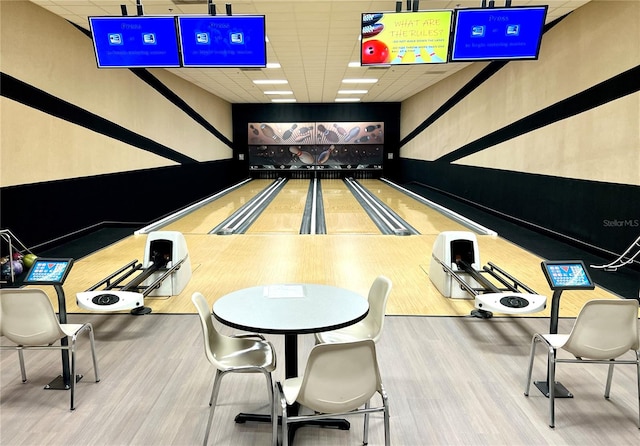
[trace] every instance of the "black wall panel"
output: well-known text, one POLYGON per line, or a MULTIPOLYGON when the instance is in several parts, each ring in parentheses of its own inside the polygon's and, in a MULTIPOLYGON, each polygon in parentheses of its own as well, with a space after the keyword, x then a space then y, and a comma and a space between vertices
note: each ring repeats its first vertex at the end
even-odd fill
POLYGON ((401 175, 396 180, 402 183, 420 183, 488 210, 507 219, 513 219, 526 226, 532 226, 545 233, 555 232, 558 237, 567 241, 566 237, 575 239, 575 243, 600 250, 621 254, 637 237, 640 232, 640 187, 629 185, 571 179, 441 163, 407 159, 401 159, 400 164, 401 175))
POLYGON ((147 224, 223 189, 247 177, 246 172, 239 171, 232 159, 206 163, 190 164, 172 167, 24 185, 3 188, 0 212, 3 229, 8 228, 29 247, 35 246, 103 222, 118 222, 147 224))

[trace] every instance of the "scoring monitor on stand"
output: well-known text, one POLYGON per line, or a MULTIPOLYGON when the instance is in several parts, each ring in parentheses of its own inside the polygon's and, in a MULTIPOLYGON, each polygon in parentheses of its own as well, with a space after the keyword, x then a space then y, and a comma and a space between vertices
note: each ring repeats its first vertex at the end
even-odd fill
MULTIPOLYGON (((57 293, 59 311, 58 311, 60 323, 67 324, 66 301, 64 291, 62 286, 68 275, 73 265, 73 259, 43 258, 37 258, 30 269, 24 281, 24 285, 52 285, 57 293)), ((63 373, 46 386, 45 389, 66 390, 70 389, 70 381, 69 354, 68 350, 62 350, 62 368, 63 373)), ((61 345, 68 346, 68 339, 65 337, 61 339, 61 345)), ((81 379, 83 375, 76 375, 76 382, 81 379)))
MULTIPOLYGON (((543 261, 541 264, 542 270, 553 292, 550 319, 550 334, 557 334, 558 330, 559 303, 561 295, 564 290, 592 290, 596 287, 588 274, 586 267, 583 261, 579 260, 570 260, 566 261, 543 261)), ((558 398, 570 398, 573 396, 561 383, 555 382, 555 396, 558 398)), ((547 375, 547 380, 533 382, 544 395, 549 396, 549 381, 547 375)))

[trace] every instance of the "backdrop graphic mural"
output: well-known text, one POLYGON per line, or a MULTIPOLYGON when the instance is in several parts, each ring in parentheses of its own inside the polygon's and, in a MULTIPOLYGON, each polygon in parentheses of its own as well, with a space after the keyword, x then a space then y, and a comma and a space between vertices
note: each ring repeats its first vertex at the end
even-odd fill
POLYGON ((304 169, 382 169, 384 146, 384 123, 380 122, 290 122, 286 123, 248 123, 249 159, 250 169, 279 169, 283 170, 304 169))

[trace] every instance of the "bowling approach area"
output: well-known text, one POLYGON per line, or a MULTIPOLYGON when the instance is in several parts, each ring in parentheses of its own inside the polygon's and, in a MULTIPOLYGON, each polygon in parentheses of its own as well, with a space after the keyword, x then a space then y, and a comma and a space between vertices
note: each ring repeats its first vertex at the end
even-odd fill
MULTIPOLYGON (((154 223, 141 231, 77 261, 65 284, 68 311, 82 313, 89 311, 77 305, 76 294, 85 291, 132 259, 143 259, 149 233, 167 231, 183 234, 192 274, 178 295, 147 296, 143 304, 155 313, 194 313, 190 298, 194 291, 201 291, 213 305, 216 298, 245 287, 275 283, 312 283, 333 285, 355 290, 366 290, 375 276, 383 273, 395 284, 387 305, 387 315, 466 316, 474 309, 474 299, 453 299, 445 297, 429 279, 433 245, 442 231, 473 231, 483 260, 499 265, 540 295, 551 297, 551 292, 539 265, 543 259, 518 247, 486 228, 428 202, 381 179, 362 179, 354 180, 376 200, 382 201, 403 224, 417 233, 408 235, 401 231, 384 235, 358 199, 358 192, 351 189, 343 179, 322 179, 315 187, 321 191, 316 200, 321 201, 324 234, 300 234, 313 184, 311 179, 289 179, 273 194, 259 214, 250 217, 252 223, 239 234, 221 230, 232 224, 223 224, 247 203, 264 193, 279 180, 252 179, 194 205, 184 212, 154 223)), ((569 291, 562 297, 560 315, 574 317, 585 301, 596 298, 618 298, 606 290, 598 288, 592 291, 569 291)), ((548 317, 549 308, 521 316, 548 317)))
MULTIPOLYGON (((190 295, 201 291, 211 306, 218 298, 242 288, 280 283, 315 283, 342 287, 365 295, 376 276, 383 274, 394 283, 387 305, 384 333, 377 346, 380 368, 391 405, 391 445, 602 444, 634 444, 638 438, 634 367, 617 367, 610 401, 601 397, 606 371, 576 365, 559 378, 579 397, 556 402, 556 429, 547 427, 548 400, 541 394, 522 395, 532 334, 549 329, 550 305, 540 305, 539 311, 507 315, 494 310, 492 319, 471 316, 478 302, 466 293, 445 296, 432 278, 433 256, 443 232, 453 233, 458 241, 468 237, 477 247, 475 268, 491 261, 548 301, 552 293, 541 269, 542 258, 519 247, 485 227, 414 196, 381 179, 357 179, 356 189, 342 179, 289 179, 278 185, 261 211, 241 230, 233 230, 231 221, 246 204, 267 192, 278 179, 250 179, 78 260, 64 285, 70 322, 93 322, 102 380, 97 384, 86 378, 79 383, 77 410, 69 414, 65 394, 41 390, 60 366, 60 356, 46 352, 28 352, 27 367, 33 380, 22 386, 16 352, 2 351, 2 443, 7 445, 46 444, 56 445, 119 444, 194 445, 203 443, 213 368, 203 356, 201 330, 190 295), (172 237, 177 251, 171 260, 189 262, 189 277, 165 284, 164 291, 144 295, 144 305, 151 313, 136 317, 129 310, 107 311, 79 306, 76 297, 135 258, 147 267, 149 250, 158 233, 162 240, 172 237), (377 199, 393 212, 382 219, 396 219, 411 233, 397 230, 384 233, 365 208, 377 199), (323 231, 312 233, 304 223, 307 214, 323 221, 323 231), (310 212, 309 197, 314 188, 321 193, 315 195, 322 212, 310 212), (363 190, 368 194, 364 201, 357 198, 363 190), (34 431, 30 419, 40 427, 34 431)), ((262 375, 236 374, 223 380, 209 444, 240 445, 270 444, 270 425, 260 423, 236 424, 233 420, 238 411, 269 412, 262 375)), ((350 431, 305 427, 296 433, 295 445, 361 444, 362 419, 353 416, 350 431)), ((580 308, 587 300, 620 298, 598 286, 593 290, 566 291, 560 302, 560 333, 569 330, 580 308)), ((382 416, 371 415, 369 445, 383 444, 382 416)), ((314 343, 313 335, 299 336, 299 363, 301 368, 314 343)), ((283 336, 267 335, 280 356, 284 350, 283 336)), ((78 366, 90 374, 89 357, 83 349, 78 366)), ((237 330, 215 323, 222 334, 237 334, 237 330)), ((541 360, 535 369, 535 376, 543 379, 545 370, 541 360)), ((282 381, 285 372, 279 365, 273 379, 282 381)), ((57 306, 55 291, 42 287, 57 306)))

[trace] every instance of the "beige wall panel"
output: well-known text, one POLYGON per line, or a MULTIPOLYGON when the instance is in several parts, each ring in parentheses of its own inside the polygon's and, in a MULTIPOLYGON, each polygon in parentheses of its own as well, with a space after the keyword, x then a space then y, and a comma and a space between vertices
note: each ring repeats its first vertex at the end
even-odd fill
MULTIPOLYGON (((595 0, 578 9, 543 36, 540 60, 512 62, 508 64, 427 129, 402 148, 400 155, 407 158, 433 160, 528 115, 582 91, 628 69, 640 64, 640 1, 601 1, 595 0)), ((454 94, 466 81, 466 72, 477 73, 477 65, 472 66, 402 103, 401 129, 404 135, 431 114, 433 107, 420 108, 420 104, 430 104, 436 97, 439 105, 454 94)), ((619 154, 637 142, 638 120, 629 123, 631 117, 637 117, 637 105, 615 101, 607 109, 607 121, 615 128, 627 123, 632 127, 622 134, 636 134, 631 140, 621 140, 619 148, 612 148, 617 136, 608 138, 607 147, 619 154)), ((548 128, 540 139, 547 141, 550 147, 567 138, 566 131, 583 131, 587 121, 579 121, 575 123, 551 126, 551 130, 559 133, 550 133, 548 128)), ((536 166, 523 165, 523 160, 516 156, 502 157, 491 155, 498 165, 493 165, 483 158, 481 166, 524 171, 538 171, 536 166)), ((589 140, 584 134, 571 137, 581 140, 581 160, 596 160, 600 157, 601 137, 589 140)), ((581 172, 580 166, 570 166, 574 177, 601 181, 603 169, 591 168, 581 172)), ((563 165, 568 160, 548 160, 552 164, 563 165)), ((631 176, 632 166, 626 169, 625 177, 631 176)), ((473 161, 480 161, 475 155, 473 161)), ((471 157, 464 162, 471 163, 471 157)))
POLYGON ((0 103, 2 114, 0 142, 1 146, 0 185, 2 187, 103 174, 175 165, 175 162, 121 142, 2 97, 0 103), (15 132, 15 128, 22 128, 27 131, 15 132))
POLYGON ((526 134, 460 160, 457 164, 461 164, 547 175, 624 184, 640 185, 640 135, 638 129, 640 118, 640 93, 622 98, 576 116, 571 119, 560 121, 528 134, 526 134), (618 113, 624 109, 628 113, 618 113))
MULTIPOLYGON (((5 73, 155 141, 199 161, 206 161, 231 158, 232 150, 170 102, 127 69, 97 69, 91 40, 63 19, 29 2, 2 3, 2 69, 5 73), (39 35, 46 35, 47 39, 29 39, 25 32, 37 28, 39 35)), ((186 94, 185 100, 188 104, 198 97, 194 108, 205 117, 221 116, 210 123, 215 126, 221 124, 220 131, 230 137, 231 105, 164 70, 153 70, 154 75, 161 77, 163 82, 170 82, 169 87, 179 95, 186 94)))

